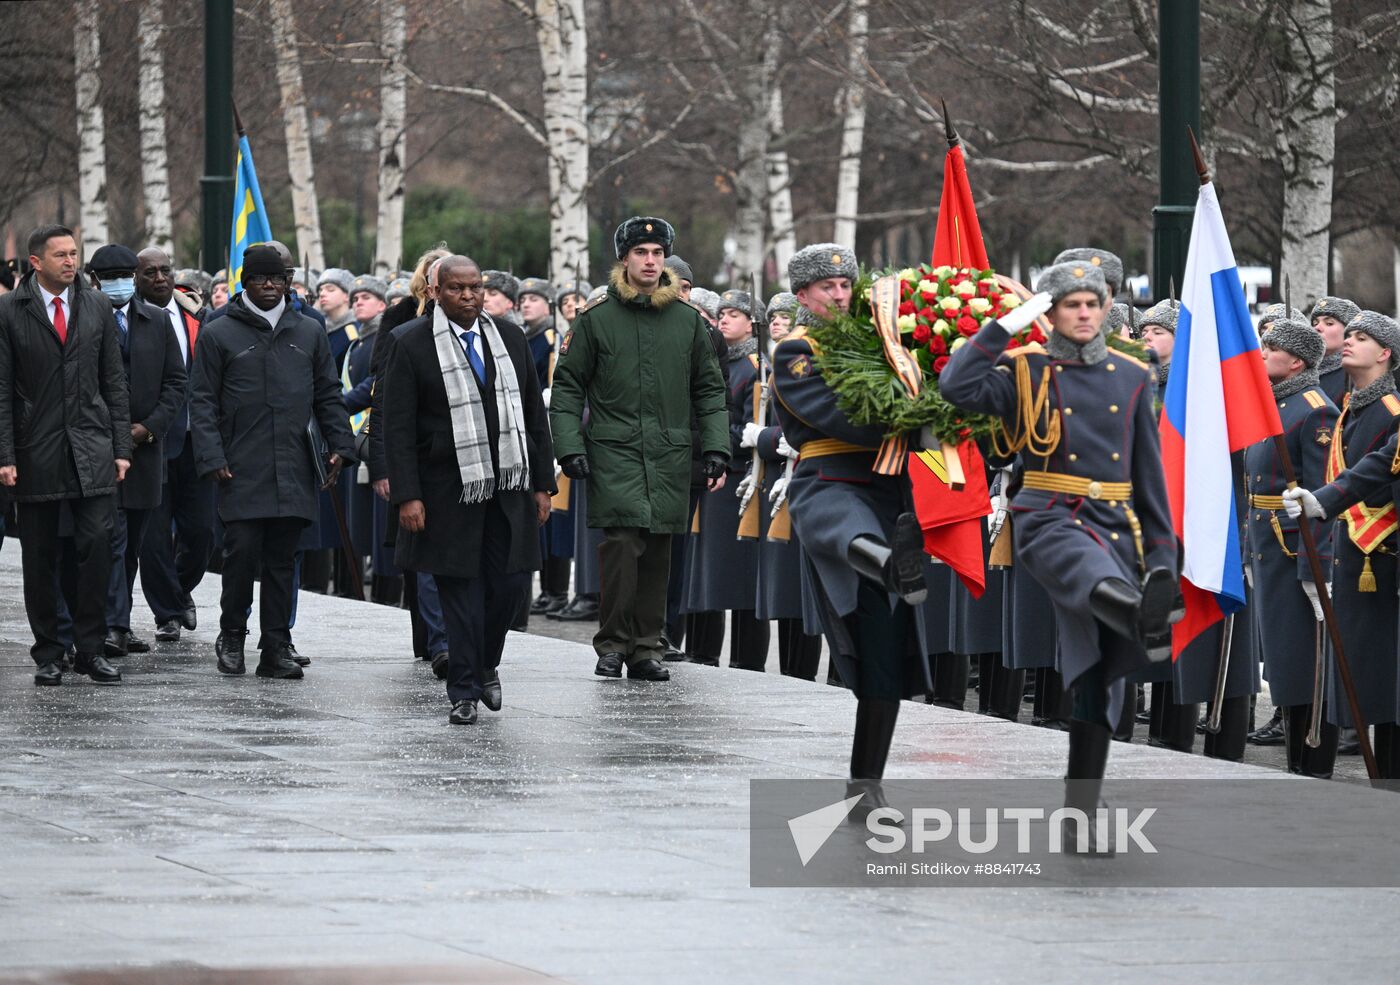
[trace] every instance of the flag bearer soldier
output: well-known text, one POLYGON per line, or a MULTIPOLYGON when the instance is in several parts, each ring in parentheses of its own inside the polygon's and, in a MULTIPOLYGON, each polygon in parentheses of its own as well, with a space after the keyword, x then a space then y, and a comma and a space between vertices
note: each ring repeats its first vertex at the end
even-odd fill
POLYGON ((842 678, 858 699, 851 765, 851 792, 864 795, 855 810, 859 817, 885 802, 880 786, 902 697, 930 691, 920 608, 926 597, 922 530, 912 510, 912 492, 907 474, 891 476, 873 472, 884 429, 877 425, 853 425, 845 416, 818 365, 819 348, 806 329, 848 308, 858 267, 853 251, 834 244, 817 244, 795 253, 788 266, 789 281, 801 304, 796 329, 777 345, 774 356, 774 388, 783 433, 800 454, 788 491, 792 525, 807 558, 830 652, 842 678))
MULTIPOLYGON (((1244 464, 1249 503, 1247 534, 1247 569, 1255 593, 1254 620, 1272 698, 1282 709, 1288 767, 1292 772, 1324 777, 1332 774, 1337 742, 1337 728, 1324 724, 1321 745, 1315 749, 1304 746, 1312 702, 1317 647, 1321 646, 1322 611, 1296 521, 1286 515, 1282 498, 1286 483, 1273 438, 1246 448, 1244 464)), ((1302 321, 1278 319, 1261 341, 1266 369, 1271 381, 1288 447, 1302 489, 1322 486, 1338 411, 1319 385, 1317 367, 1325 355, 1325 338, 1302 321)), ((1326 571, 1331 563, 1330 524, 1318 524, 1315 529, 1320 558, 1326 571)))
MULTIPOLYGON (((732 450, 729 460, 726 487, 703 494, 699 507, 699 534, 689 555, 686 607, 692 613, 730 612, 730 666, 762 672, 765 667, 770 637, 769 625, 755 618, 756 588, 758 581, 758 539, 739 539, 740 502, 745 490, 756 477, 747 475, 760 428, 754 421, 754 392, 767 359, 759 354, 753 327, 753 297, 742 290, 727 290, 721 297, 718 323, 726 344, 728 418, 732 450)), ((713 639, 711 652, 696 653, 701 662, 718 663, 720 639, 713 639)), ((762 510, 761 499, 752 508, 762 510)))
MULTIPOLYGON (((1312 499, 1311 516, 1339 518, 1335 536, 1332 582, 1340 634, 1364 719, 1375 728, 1374 750, 1381 778, 1393 779, 1400 775, 1400 727, 1397 722, 1397 608, 1396 505, 1400 485, 1394 485, 1400 404, 1393 375, 1400 349, 1400 325, 1377 312, 1363 311, 1348 324, 1342 359, 1352 387, 1328 448, 1327 484, 1315 494, 1297 495, 1300 500, 1312 499)), ((1354 724, 1333 660, 1328 682, 1327 707, 1328 721, 1348 727, 1354 724)))
POLYGON ((1315 303, 1310 316, 1312 325, 1324 340, 1326 353, 1318 367, 1319 385, 1335 406, 1340 407, 1345 393, 1349 386, 1348 374, 1342 365, 1342 350, 1347 326, 1360 312, 1360 307, 1348 299, 1330 296, 1324 296, 1315 303))
MULTIPOLYGON (((1151 371, 1145 363, 1108 349, 1101 328, 1110 294, 1101 270, 1077 261, 1048 268, 1037 283, 1038 294, 998 322, 990 322, 954 354, 941 377, 943 395, 955 406, 1000 416, 1012 449, 1021 452, 1027 469, 1012 507, 1017 521, 1016 558, 1050 595, 1055 607, 1062 672, 1076 699, 1070 727, 1066 806, 1092 813, 1098 803, 1112 729, 1125 704, 1125 681, 1145 667, 1150 657, 1165 659, 1169 648, 1168 627, 1177 592, 1176 541, 1171 524, 1153 403, 1151 371), (1044 347, 1026 346, 1003 358, 1010 336, 1047 310, 1054 330, 1044 347), (1046 399, 1042 412, 1035 415, 1036 399, 1046 399)), ((1072 824, 1065 829, 1068 849, 1076 846, 1072 824)))
MULTIPOLYGON (((786 501, 789 465, 795 466, 798 454, 783 435, 774 399, 769 405, 769 424, 758 433, 756 447, 765 464, 760 504, 763 531, 759 548, 759 575, 757 587, 756 615, 759 620, 775 620, 777 624, 780 673, 814 682, 819 667, 821 652, 821 635, 806 633, 803 620, 802 572, 804 562, 800 544, 795 538, 786 540, 771 538, 770 530, 772 510, 786 501)), ((767 310, 770 338, 779 341, 789 333, 797 302, 794 294, 779 294, 770 300, 767 310)))

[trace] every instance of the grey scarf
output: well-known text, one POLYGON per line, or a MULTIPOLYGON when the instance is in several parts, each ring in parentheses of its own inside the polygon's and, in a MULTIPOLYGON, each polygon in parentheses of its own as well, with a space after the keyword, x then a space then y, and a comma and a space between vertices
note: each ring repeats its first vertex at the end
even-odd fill
POLYGON ((1315 369, 1306 369, 1296 375, 1271 386, 1276 399, 1281 399, 1319 385, 1319 372, 1315 369))
POLYGON ((1109 354, 1105 338, 1101 334, 1082 346, 1073 342, 1056 332, 1051 332, 1045 345, 1046 352, 1055 360, 1081 362, 1087 365, 1094 365, 1105 360, 1109 354))
POLYGON ((1338 351, 1339 352, 1326 354, 1317 368, 1317 372, 1319 376, 1335 371, 1341 367, 1342 352, 1338 351))
POLYGON ((729 362, 733 362, 757 352, 757 340, 752 336, 749 337, 729 346, 727 352, 727 358, 729 362))
POLYGON ((1352 411, 1358 411, 1389 394, 1400 392, 1394 377, 1390 372, 1386 372, 1382 376, 1365 387, 1351 392, 1348 405, 1352 411))

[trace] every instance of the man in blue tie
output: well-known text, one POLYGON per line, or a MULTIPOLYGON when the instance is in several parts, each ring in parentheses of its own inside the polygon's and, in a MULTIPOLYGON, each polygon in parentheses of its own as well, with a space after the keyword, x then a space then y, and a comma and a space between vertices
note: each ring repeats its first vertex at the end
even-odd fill
POLYGON ((451 256, 440 261, 435 309, 398 330, 384 379, 383 417, 384 443, 391 501, 400 508, 395 563, 404 570, 431 573, 438 589, 448 640, 447 692, 451 703, 450 724, 475 724, 479 702, 494 712, 501 708, 501 683, 498 670, 506 636, 532 572, 540 566, 539 526, 547 520, 555 487, 552 442, 538 379, 524 334, 482 312, 485 288, 480 267, 466 256, 451 256))
MULTIPOLYGON (((109 660, 150 650, 150 645, 131 632, 132 587, 149 518, 161 502, 164 473, 164 438, 186 401, 186 373, 181 352, 164 313, 135 296, 135 271, 139 259, 128 247, 111 243, 96 250, 87 268, 96 286, 113 306, 129 395, 133 451, 131 465, 119 489, 112 539, 112 567, 107 599, 107 633, 103 649, 109 660)), ((168 271, 171 261, 161 252, 160 257, 168 271)))

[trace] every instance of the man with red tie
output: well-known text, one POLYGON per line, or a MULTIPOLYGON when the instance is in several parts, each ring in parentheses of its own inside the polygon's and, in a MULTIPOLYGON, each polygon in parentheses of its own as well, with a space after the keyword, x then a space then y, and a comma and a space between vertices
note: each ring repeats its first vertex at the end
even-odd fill
POLYGON ((37 229, 28 239, 30 270, 16 290, 0 299, 0 484, 10 488, 19 506, 26 610, 35 640, 30 652, 37 666, 36 685, 60 685, 64 647, 58 638, 59 522, 65 507, 72 521, 75 583, 63 586, 73 617, 74 670, 96 683, 118 684, 122 676, 103 656, 115 493, 129 466, 132 452, 127 386, 113 306, 105 296, 76 279, 80 255, 72 230, 53 224, 37 229))

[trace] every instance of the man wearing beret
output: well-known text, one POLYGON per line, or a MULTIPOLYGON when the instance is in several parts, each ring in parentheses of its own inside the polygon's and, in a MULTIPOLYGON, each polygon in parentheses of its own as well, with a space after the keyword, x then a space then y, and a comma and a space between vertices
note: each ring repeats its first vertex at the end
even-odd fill
POLYGON ((721 483, 729 457, 730 443, 723 379, 704 323, 695 309, 680 299, 676 275, 663 267, 675 241, 671 224, 657 217, 632 217, 614 232, 615 264, 605 297, 586 307, 571 325, 556 366, 550 413, 557 458, 570 479, 589 478, 587 525, 605 530, 599 553, 602 581, 600 628, 594 639, 598 676, 620 678, 624 661, 630 678, 653 681, 670 679, 662 664, 671 537, 688 527, 692 412, 700 421, 705 476, 713 488, 721 483), (590 417, 585 433, 582 419, 586 400, 590 417))
MULTIPOLYGON (((1039 276, 1036 296, 981 329, 955 351, 941 376, 942 395, 956 406, 1000 417, 1005 442, 1021 455, 1026 470, 1011 506, 1016 518, 1016 558, 1050 596, 1055 610, 1060 669, 1075 702, 1069 730, 1066 806, 1092 818, 1097 810, 1112 730, 1124 710, 1127 680, 1170 655, 1170 623, 1177 596, 1176 543, 1167 500, 1150 369, 1145 363, 1108 348, 1101 328, 1111 296, 1100 266, 1077 260, 1050 267, 1039 276), (1044 345, 1024 346, 1005 354, 1012 336, 1046 313, 1053 331, 1044 345), (1030 426, 1014 424, 1043 401, 1043 410, 1030 426)), ((1094 825, 1077 822, 1064 827, 1065 851, 1111 851, 1093 837, 1094 825)))
POLYGON ((902 698, 929 691, 921 606, 927 596, 922 532, 912 510, 912 492, 907 474, 886 475, 873 471, 885 429, 879 425, 855 425, 846 417, 819 367, 820 345, 807 332, 849 309, 859 268, 852 249, 826 242, 795 252, 788 265, 788 277, 799 303, 795 328, 773 351, 773 382, 782 434, 800 454, 787 490, 793 530, 806 555, 833 664, 858 701, 847 792, 862 795, 854 816, 861 820, 885 802, 881 782, 902 698))
MULTIPOLYGON (((1295 519, 1287 515, 1282 494, 1288 489, 1274 439, 1268 439, 1245 449, 1244 476, 1248 497, 1246 536, 1246 574, 1252 585, 1254 622, 1272 698, 1283 710, 1283 725, 1288 767, 1292 772, 1324 777, 1332 774, 1338 738, 1336 727, 1324 724, 1321 747, 1311 749, 1304 744, 1311 713, 1317 649, 1322 645, 1322 609, 1311 566, 1295 519)), ((1323 486, 1339 411, 1319 385, 1317 369, 1326 352, 1325 336, 1303 321, 1279 317, 1261 340, 1262 355, 1276 400, 1288 450, 1302 490, 1323 486)), ((1331 570, 1331 523, 1313 525, 1323 571, 1331 570)))
POLYGON ((100 684, 119 684, 122 676, 102 655, 106 629, 105 606, 112 559, 110 548, 114 495, 131 462, 132 438, 118 332, 110 299, 86 286, 78 275, 79 252, 72 230, 55 224, 37 228, 28 239, 30 271, 13 291, 0 298, 0 480, 18 505, 26 613, 34 636, 35 685, 61 685, 65 647, 59 639, 59 519, 65 511, 71 516, 77 583, 65 585, 73 622, 74 670, 100 684))
POLYGON ((1321 389, 1337 407, 1341 406, 1349 385, 1348 374, 1342 366, 1342 349, 1348 324, 1359 314, 1361 309, 1349 299, 1325 295, 1315 303, 1310 316, 1313 328, 1324 338, 1326 353, 1317 369, 1321 389))
POLYGON ((277 250, 265 244, 245 250, 241 292, 230 302, 224 315, 211 319, 198 335, 191 403, 191 426, 198 475, 214 477, 219 483, 219 513, 224 529, 220 633, 215 645, 219 673, 245 674, 244 647, 254 579, 261 580, 258 677, 299 680, 304 673, 290 650, 294 554, 301 531, 317 514, 317 488, 333 486, 345 461, 353 461, 353 441, 326 333, 314 321, 292 309, 287 298, 288 276, 277 250), (329 453, 325 462, 318 462, 309 431, 317 427, 329 453))
POLYGON ((111 302, 118 330, 124 372, 128 386, 133 452, 131 466, 119 489, 113 531, 112 568, 107 605, 107 631, 104 649, 109 659, 149 650, 149 645, 131 632, 132 591, 149 519, 161 502, 165 469, 164 440, 187 400, 187 382, 183 358, 166 312, 145 302, 135 293, 137 264, 155 265, 168 280, 170 276, 170 261, 163 251, 152 248, 139 257, 124 245, 110 244, 97 249, 87 267, 98 288, 111 302))
MULTIPOLYGON (((1400 778, 1400 729, 1396 705, 1397 683, 1397 554, 1396 523, 1400 484, 1395 484, 1400 405, 1393 374, 1400 351, 1400 328, 1393 319, 1374 311, 1361 311, 1347 326, 1342 362, 1352 387, 1333 435, 1325 486, 1312 493, 1305 486, 1284 493, 1285 507, 1293 518, 1304 508, 1316 519, 1336 518, 1332 580, 1338 625, 1363 717, 1375 728, 1373 746, 1381 779, 1400 778)), ((1346 727, 1355 727, 1333 660, 1329 672, 1327 714, 1330 721, 1346 727)))

